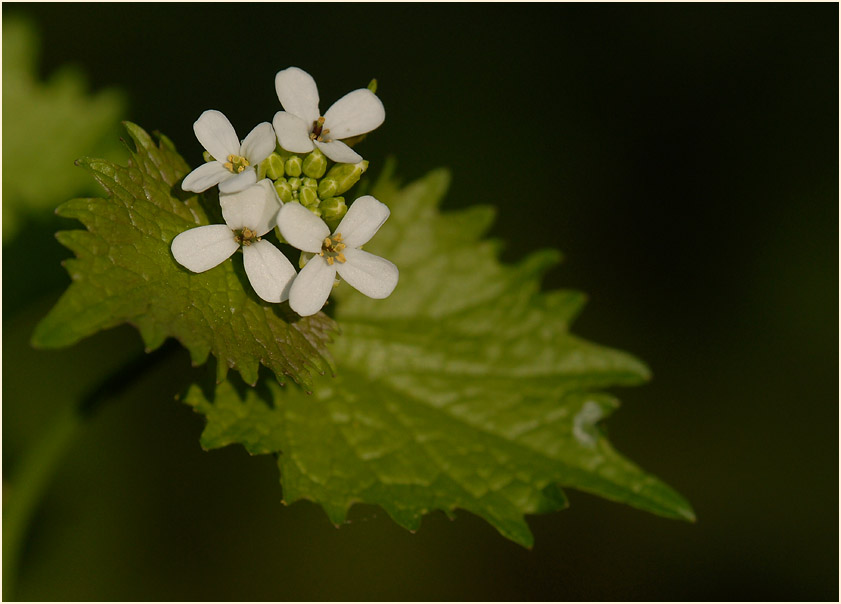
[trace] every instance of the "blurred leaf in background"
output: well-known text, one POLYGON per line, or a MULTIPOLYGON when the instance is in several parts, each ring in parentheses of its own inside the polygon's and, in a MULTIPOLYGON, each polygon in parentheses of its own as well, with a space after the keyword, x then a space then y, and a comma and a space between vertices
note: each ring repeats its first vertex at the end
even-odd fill
POLYGON ((100 157, 114 158, 119 156, 118 125, 125 108, 125 100, 120 92, 108 90, 88 95, 84 75, 77 69, 66 67, 52 74, 47 81, 41 81, 37 74, 38 37, 34 29, 27 21, 19 19, 4 19, 2 36, 3 54, 2 64, 3 110, 3 244, 7 243, 22 226, 24 217, 48 212, 73 195, 93 191, 92 182, 84 171, 74 167, 74 161, 84 155, 94 154, 100 157))

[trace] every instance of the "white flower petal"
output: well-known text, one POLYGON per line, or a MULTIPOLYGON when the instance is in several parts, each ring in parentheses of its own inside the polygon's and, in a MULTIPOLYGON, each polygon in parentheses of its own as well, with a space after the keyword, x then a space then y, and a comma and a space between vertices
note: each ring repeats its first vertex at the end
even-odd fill
POLYGON ((356 248, 368 242, 376 233, 391 213, 388 207, 371 196, 367 195, 357 199, 352 203, 345 216, 336 228, 335 233, 341 233, 343 242, 350 248, 356 248))
POLYGON ((243 141, 239 155, 244 156, 249 162, 254 167, 265 159, 275 150, 276 144, 276 137, 272 125, 267 122, 263 122, 254 128, 243 141))
POLYGON ((362 156, 357 153, 344 143, 340 141, 323 142, 314 140, 314 144, 330 159, 338 163, 348 163, 353 164, 362 161, 362 156))
MULTIPOLYGON (((283 205, 283 202, 278 195, 277 191, 273 185, 273 181, 267 178, 265 178, 256 184, 264 187, 270 193, 270 197, 277 203, 278 209, 283 205)), ((276 225, 276 221, 271 223, 270 228, 274 228, 276 225)))
POLYGON ((296 67, 291 67, 277 73, 275 82, 278 98, 285 111, 295 115, 302 119, 309 126, 320 117, 319 106, 319 97, 316 83, 308 73, 296 67))
POLYGON ((347 262, 343 263, 336 262, 335 266, 340 276, 349 284, 362 293, 372 298, 379 299, 388 297, 396 286, 399 276, 398 268, 392 263, 380 257, 358 249, 349 248, 343 251, 347 262))
MULTIPOLYGON (((335 265, 331 266, 320 256, 314 256, 300 272, 293 282, 290 290, 289 301, 291 308, 301 316, 309 316, 318 312, 324 305, 333 287, 336 271, 335 265)), ((287 203, 284 207, 291 205, 287 203)))
POLYGON ((208 225, 194 228, 184 232, 175 237, 171 245, 171 249, 173 256, 178 263, 195 273, 200 273, 215 267, 233 254, 239 246, 230 228, 225 225, 208 225))
POLYGON ((273 228, 280 206, 269 179, 264 179, 258 183, 240 192, 229 194, 221 194, 219 200, 223 216, 228 227, 232 230, 239 230, 246 227, 254 232, 258 236, 262 236, 273 228))
POLYGON ((278 111, 273 120, 273 126, 277 137, 277 141, 283 149, 295 153, 310 153, 313 149, 313 143, 309 136, 310 132, 307 124, 300 118, 290 113, 278 111))
POLYGON ((182 190, 189 191, 200 193, 214 186, 227 179, 231 178, 234 175, 228 170, 219 161, 213 161, 204 164, 195 169, 186 176, 182 183, 182 190))
POLYGON ((363 88, 352 91, 334 103, 324 116, 325 120, 324 128, 329 128, 331 139, 343 139, 369 132, 380 126, 385 118, 385 111, 381 100, 368 89, 363 88))
POLYGON ((233 193, 241 191, 255 184, 257 179, 256 170, 252 167, 248 167, 242 172, 226 179, 219 184, 219 189, 221 193, 233 193))
POLYGON ((283 237, 294 247, 300 250, 313 253, 321 252, 324 239, 330 235, 329 229, 322 219, 316 216, 310 211, 297 202, 290 202, 284 204, 280 210, 277 221, 279 229, 283 237))
POLYGON ((224 114, 215 110, 209 110, 202 113, 194 125, 194 131, 198 140, 213 157, 217 161, 225 162, 230 154, 238 155, 240 151, 240 141, 233 127, 224 114))
POLYGON ((290 288, 296 272, 290 261, 273 245, 267 241, 263 240, 243 247, 243 255, 244 267, 250 283, 259 297, 268 302, 278 303, 288 299, 290 288))

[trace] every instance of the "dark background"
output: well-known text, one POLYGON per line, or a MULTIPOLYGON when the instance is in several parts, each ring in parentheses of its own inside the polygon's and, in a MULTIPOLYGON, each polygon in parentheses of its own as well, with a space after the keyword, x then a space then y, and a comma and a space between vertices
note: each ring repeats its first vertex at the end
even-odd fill
MULTIPOLYGON (((360 148, 376 175, 388 154, 398 157, 400 175, 411 180, 440 165, 452 168, 455 177, 445 208, 490 202, 500 209, 492 235, 506 241, 505 261, 515 261, 541 246, 562 248, 566 261, 547 275, 546 288, 573 287, 587 292, 591 300, 573 329, 581 336, 633 352, 650 364, 656 376, 649 386, 618 391, 624 406, 606 424, 616 448, 687 496, 699 516, 694 525, 659 518, 574 491, 570 510, 529 520, 537 541, 531 552, 505 540, 484 522, 462 511, 454 522, 435 512, 411 535, 375 507, 354 507, 349 524, 336 530, 317 506, 303 502, 284 508, 272 458, 250 458, 239 446, 204 454, 197 443, 203 420, 173 398, 190 367, 186 355, 149 373, 136 388, 96 416, 66 455, 32 525, 18 594, 21 599, 114 600, 838 600, 838 6, 834 4, 527 5, 241 4, 223 5, 5 5, 3 16, 28 15, 43 34, 42 73, 70 63, 88 72, 92 88, 123 88, 132 104, 125 118, 168 134, 192 165, 201 160, 191 124, 204 109, 220 109, 242 135, 279 109, 272 78, 279 69, 300 65, 318 80, 323 108, 376 76, 388 119, 360 148)), ((4 248, 4 472, 58 405, 58 393, 83 392, 101 371, 141 348, 133 329, 121 327, 63 352, 33 352, 26 345, 29 333, 68 280, 56 261, 68 254, 47 235, 51 224, 4 248), (23 297, 13 278, 37 270, 42 296, 23 297)))

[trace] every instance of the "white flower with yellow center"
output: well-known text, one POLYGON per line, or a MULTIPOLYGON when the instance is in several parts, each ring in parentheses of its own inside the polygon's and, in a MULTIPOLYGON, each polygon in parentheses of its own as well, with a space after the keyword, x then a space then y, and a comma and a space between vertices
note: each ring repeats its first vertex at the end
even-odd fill
POLYGON ((240 192, 220 195, 220 205, 226 224, 202 226, 188 230, 176 236, 171 245, 172 254, 177 262, 192 272, 201 273, 219 265, 242 247, 244 267, 250 283, 259 297, 268 302, 278 303, 288 299, 290 286, 296 274, 293 264, 271 243, 260 238, 274 227, 281 204, 269 179, 265 179, 240 192))
POLYGON ((284 204, 278 215, 278 227, 284 238, 292 245, 300 250, 314 254, 300 272, 293 283, 289 295, 290 307, 301 316, 308 316, 316 313, 322 308, 330 294, 337 274, 355 289, 372 298, 381 299, 389 296, 397 284, 399 272, 394 263, 357 248, 368 242, 383 224, 390 214, 388 207, 371 196, 363 196, 353 203, 332 235, 325 222, 297 202, 284 204))
POLYGON ((201 165, 186 176, 181 186, 185 191, 202 192, 218 184, 221 193, 233 193, 241 191, 257 183, 256 166, 265 159, 275 150, 276 138, 271 124, 264 122, 255 127, 241 143, 233 127, 224 114, 215 110, 204 111, 194 125, 194 131, 200 143, 215 160, 201 165))
POLYGON ((385 116, 383 104, 375 94, 366 88, 355 90, 347 94, 332 105, 322 117, 319 108, 319 95, 315 81, 308 73, 296 67, 291 67, 277 73, 275 82, 278 98, 285 111, 280 111, 274 116, 273 125, 280 145, 283 149, 295 153, 310 153, 316 146, 330 159, 338 163, 359 163, 363 158, 341 141, 373 130, 383 123, 385 116))

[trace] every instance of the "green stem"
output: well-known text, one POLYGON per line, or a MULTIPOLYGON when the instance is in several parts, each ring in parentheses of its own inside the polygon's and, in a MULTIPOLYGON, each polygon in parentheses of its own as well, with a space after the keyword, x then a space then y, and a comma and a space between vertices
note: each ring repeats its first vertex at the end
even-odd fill
POLYGON ((2 545, 3 551, 3 599, 8 600, 13 596, 15 584, 18 574, 18 565, 21 548, 30 520, 53 473, 64 452, 83 422, 83 417, 74 408, 62 413, 42 436, 30 448, 14 474, 10 486, 4 488, 3 527, 2 545))
POLYGON ((80 400, 77 405, 62 412, 26 452, 8 484, 4 484, 3 509, 2 563, 3 579, 3 601, 13 599, 21 552, 31 519, 43 495, 58 464, 64 457, 67 449, 86 422, 106 401, 113 399, 129 388, 151 368, 178 347, 171 341, 151 354, 137 357, 110 375, 80 400))

